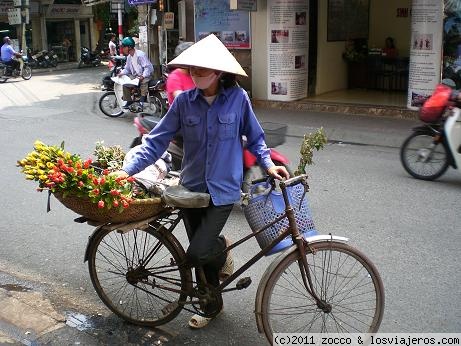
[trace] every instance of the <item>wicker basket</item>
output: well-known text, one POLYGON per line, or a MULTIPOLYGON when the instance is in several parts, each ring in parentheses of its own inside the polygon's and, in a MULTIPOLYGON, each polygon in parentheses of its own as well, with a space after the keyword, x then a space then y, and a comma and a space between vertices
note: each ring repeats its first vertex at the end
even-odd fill
POLYGON ((85 217, 89 220, 106 223, 117 223, 137 221, 145 219, 159 214, 164 208, 164 206, 160 198, 138 199, 133 200, 129 207, 120 212, 117 208, 108 209, 104 208, 98 208, 97 204, 93 203, 87 198, 79 197, 71 195, 64 197, 62 193, 55 192, 54 195, 62 204, 76 213, 85 217))

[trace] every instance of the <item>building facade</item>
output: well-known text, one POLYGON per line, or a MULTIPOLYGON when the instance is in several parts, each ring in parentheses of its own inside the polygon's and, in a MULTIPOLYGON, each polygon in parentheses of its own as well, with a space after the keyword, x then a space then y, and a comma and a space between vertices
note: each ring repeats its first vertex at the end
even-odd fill
MULTIPOLYGON (((93 49, 96 47, 98 32, 95 26, 93 18, 92 8, 85 6, 80 3, 64 4, 66 3, 56 3, 52 0, 31 0, 29 6, 30 17, 29 22, 26 26, 26 46, 34 51, 41 50, 54 50, 58 55, 61 61, 78 60, 80 49, 83 46, 93 49)), ((13 26, 8 24, 8 19, 7 12, 9 8, 13 8, 13 0, 2 0, 0 7, 0 32, 1 36, 9 36, 20 41, 21 34, 20 30, 20 26, 13 26)))

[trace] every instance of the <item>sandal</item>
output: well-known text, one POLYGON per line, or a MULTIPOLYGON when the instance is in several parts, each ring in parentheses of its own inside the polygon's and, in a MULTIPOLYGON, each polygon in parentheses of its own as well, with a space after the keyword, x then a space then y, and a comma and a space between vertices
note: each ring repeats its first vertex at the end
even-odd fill
POLYGON ((193 328, 194 329, 199 329, 204 327, 208 325, 209 322, 220 314, 224 310, 221 310, 215 317, 211 318, 204 317, 200 315, 196 314, 192 316, 188 323, 189 327, 193 328))
MULTIPOLYGON (((231 251, 228 251, 227 255, 226 260, 222 268, 220 269, 219 274, 219 280, 222 281, 226 280, 229 276, 233 274, 234 270, 234 263, 231 251)), ((225 238, 226 242, 226 247, 228 247, 233 243, 227 238, 225 238)))
POLYGON ((204 327, 213 319, 201 316, 197 314, 196 314, 192 316, 188 323, 191 328, 195 329, 199 329, 204 327))

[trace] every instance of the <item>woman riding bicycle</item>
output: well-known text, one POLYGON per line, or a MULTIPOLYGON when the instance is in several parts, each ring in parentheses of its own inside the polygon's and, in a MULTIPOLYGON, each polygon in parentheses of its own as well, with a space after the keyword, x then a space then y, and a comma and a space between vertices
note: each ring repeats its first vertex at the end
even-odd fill
MULTIPOLYGON (((203 266, 207 283, 215 286, 219 285, 220 273, 230 275, 232 270, 232 257, 228 254, 217 255, 226 248, 226 240, 220 234, 231 212, 234 203, 240 199, 240 189, 243 177, 242 148, 242 135, 247 137, 247 147, 257 158, 261 167, 265 169, 269 175, 278 179, 289 178, 289 174, 284 166, 275 166, 270 157, 270 151, 266 145, 263 131, 254 113, 247 93, 235 84, 236 75, 247 76, 242 67, 217 37, 212 34, 193 45, 170 62, 169 66, 188 68, 196 88, 183 92, 177 96, 166 115, 150 133, 129 162, 126 163, 118 174, 124 176, 135 174, 154 162, 163 154, 174 135, 180 130, 184 140, 184 157, 182 162, 181 185, 194 192, 205 192, 210 194, 210 204, 207 208, 193 209, 183 209, 183 218, 190 244, 187 250, 187 259, 195 266, 203 266)), ((200 328, 208 324, 210 319, 195 314, 188 323, 192 328, 200 328)))

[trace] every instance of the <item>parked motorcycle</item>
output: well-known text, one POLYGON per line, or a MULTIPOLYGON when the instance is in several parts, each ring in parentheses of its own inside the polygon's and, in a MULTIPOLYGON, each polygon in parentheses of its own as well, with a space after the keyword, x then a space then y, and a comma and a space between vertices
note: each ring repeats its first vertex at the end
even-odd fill
POLYGON ((52 67, 56 67, 58 64, 58 57, 56 53, 52 50, 48 52, 47 51, 48 61, 50 66, 52 67))
POLYGON ((50 66, 49 61, 48 63, 49 58, 46 50, 41 50, 32 55, 31 57, 34 65, 33 68, 45 68, 50 66))
POLYGON ((85 47, 81 47, 81 53, 78 68, 80 68, 83 66, 93 66, 95 67, 100 66, 101 62, 101 58, 100 58, 99 54, 92 52, 87 48, 85 47))
POLYGON ((410 175, 418 179, 427 180, 432 180, 436 179, 445 173, 449 166, 457 169, 461 169, 461 113, 460 104, 455 102, 453 107, 447 104, 446 112, 440 112, 440 116, 426 124, 414 128, 412 134, 403 142, 400 152, 400 158, 403 166, 410 175))
POLYGON ((0 82, 5 83, 8 79, 12 78, 16 78, 20 76, 25 80, 29 80, 32 76, 32 72, 31 68, 28 63, 28 59, 26 55, 22 56, 22 58, 17 58, 21 60, 21 64, 22 68, 18 69, 11 66, 0 62, 0 72, 1 70, 0 82))
MULTIPOLYGON (((275 165, 284 166, 292 177, 293 175, 292 171, 289 166, 289 162, 288 158, 273 148, 284 143, 286 131, 286 126, 269 122, 265 123, 261 124, 266 133, 266 143, 270 148, 271 152, 270 156, 275 165)), ((256 157, 245 147, 246 139, 243 138, 244 147, 243 154, 243 164, 244 170, 243 174, 244 180, 242 186, 242 191, 247 193, 252 181, 263 177, 267 175, 264 171, 258 164, 256 157)), ((137 115, 134 119, 134 126, 137 128, 139 135, 133 139, 130 148, 142 143, 142 137, 150 132, 157 124, 161 117, 148 114, 143 112, 137 115)), ((183 157, 183 141, 182 137, 178 132, 169 144, 167 150, 172 156, 172 169, 176 171, 180 171, 183 157)))
POLYGON ((148 86, 148 96, 146 102, 140 102, 141 95, 139 87, 135 86, 131 89, 132 93, 131 97, 133 102, 127 110, 123 109, 122 106, 125 102, 122 98, 123 94, 123 85, 133 82, 126 76, 110 78, 114 82, 113 91, 108 91, 101 96, 99 102, 99 108, 104 114, 110 117, 118 117, 127 112, 137 113, 145 111, 151 114, 156 114, 162 116, 165 114, 168 108, 167 95, 165 89, 165 82, 163 79, 159 80, 150 80, 148 86))

